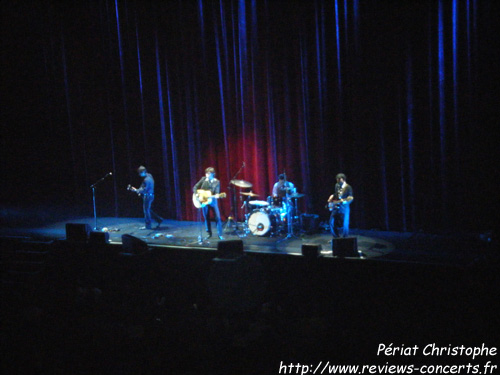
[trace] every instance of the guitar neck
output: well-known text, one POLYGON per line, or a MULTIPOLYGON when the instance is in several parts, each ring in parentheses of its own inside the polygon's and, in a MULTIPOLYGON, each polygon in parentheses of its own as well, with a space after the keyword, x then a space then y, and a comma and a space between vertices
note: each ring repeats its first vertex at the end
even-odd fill
POLYGON ((327 206, 330 211, 339 206, 345 203, 349 204, 352 200, 352 199, 353 198, 349 197, 345 199, 329 201, 327 204, 327 206))
POLYGON ((226 193, 224 192, 213 194, 212 193, 210 190, 203 190, 199 189, 196 193, 200 198, 205 198, 203 197, 210 198, 222 198, 226 197, 226 193))
POLYGON ((203 190, 199 189, 193 195, 193 203, 197 209, 211 203, 213 199, 225 198, 226 197, 226 193, 221 193, 213 195, 212 195, 211 191, 207 190, 203 190))

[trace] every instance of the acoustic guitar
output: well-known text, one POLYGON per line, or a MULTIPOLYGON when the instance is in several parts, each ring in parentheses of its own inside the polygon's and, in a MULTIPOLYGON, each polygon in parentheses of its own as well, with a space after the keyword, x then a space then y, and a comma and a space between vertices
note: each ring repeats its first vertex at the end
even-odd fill
POLYGON ((215 199, 226 198, 226 193, 221 193, 213 195, 212 194, 210 190, 206 190, 198 189, 195 194, 194 192, 192 198, 194 206, 197 208, 201 208, 211 204, 214 198, 215 199))

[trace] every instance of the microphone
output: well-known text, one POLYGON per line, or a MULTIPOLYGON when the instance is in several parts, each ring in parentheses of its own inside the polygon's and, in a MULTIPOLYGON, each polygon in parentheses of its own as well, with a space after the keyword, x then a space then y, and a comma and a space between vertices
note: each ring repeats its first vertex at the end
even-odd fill
POLYGON ((96 182, 90 186, 93 189, 101 182, 105 180, 107 177, 112 175, 112 172, 108 172, 108 173, 96 182))
POLYGON ((246 165, 244 161, 243 162, 242 168, 243 166, 243 169, 246 165))

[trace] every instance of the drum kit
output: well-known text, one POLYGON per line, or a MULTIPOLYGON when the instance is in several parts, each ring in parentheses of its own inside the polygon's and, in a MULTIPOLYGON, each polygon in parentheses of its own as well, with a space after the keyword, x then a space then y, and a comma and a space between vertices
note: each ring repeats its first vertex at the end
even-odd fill
MULTIPOLYGON (((294 231, 300 231, 300 217, 297 200, 304 197, 306 195, 297 193, 287 194, 283 197, 275 196, 270 196, 265 200, 258 200, 260 195, 251 191, 239 191, 240 199, 243 203, 240 208, 243 212, 245 220, 242 225, 242 233, 238 234, 240 237, 249 235, 260 236, 278 236, 286 233, 287 237, 294 237, 294 231)), ((232 179, 230 184, 241 189, 251 189, 253 184, 244 180, 232 179)))

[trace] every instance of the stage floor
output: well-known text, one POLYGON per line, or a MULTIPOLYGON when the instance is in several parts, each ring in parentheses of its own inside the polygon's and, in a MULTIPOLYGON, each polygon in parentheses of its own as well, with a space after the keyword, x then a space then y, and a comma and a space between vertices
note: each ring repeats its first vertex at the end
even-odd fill
MULTIPOLYGON (((351 235, 357 238, 358 250, 362 259, 373 259, 391 261, 416 262, 439 264, 457 264, 462 265, 474 263, 484 257, 484 250, 476 236, 449 236, 422 233, 394 232, 375 230, 362 230, 352 229, 351 235)), ((107 217, 98 219, 98 226, 109 230, 111 243, 121 243, 121 236, 127 234, 140 238, 152 246, 167 248, 171 246, 184 248, 188 251, 193 248, 214 251, 219 241, 216 236, 200 244, 198 240, 200 233, 206 235, 200 223, 188 221, 165 220, 159 229, 141 230, 144 225, 143 218, 123 218, 107 217)), ((228 240, 242 238, 246 251, 262 253, 301 255, 301 247, 304 243, 321 245, 322 256, 332 257, 331 244, 332 237, 327 231, 310 235, 302 234, 293 238, 286 239, 284 234, 277 236, 255 236, 250 234, 242 237, 225 232, 224 237, 228 240)), ((3 226, 0 230, 0 236, 24 238, 28 240, 48 240, 65 239, 65 223, 85 223, 93 227, 94 222, 92 217, 65 217, 56 222, 39 223, 28 225, 19 224, 3 226)))
MULTIPOLYGON (((206 237, 205 228, 196 222, 186 221, 165 220, 159 228, 149 230, 141 229, 145 225, 142 218, 99 218, 98 225, 101 230, 109 232, 111 243, 121 243, 121 235, 128 234, 138 238, 154 246, 174 246, 179 247, 216 249, 219 239, 215 236, 200 243, 199 236, 206 237)), ((322 248, 322 254, 326 256, 331 255, 331 242, 332 236, 326 233, 307 235, 302 234, 291 238, 285 238, 286 234, 271 236, 257 236, 249 234, 244 237, 243 233, 235 234, 235 232, 229 233, 225 229, 224 237, 226 240, 239 239, 243 241, 245 250, 253 252, 274 253, 300 255, 302 244, 319 244, 322 248)), ((77 223, 85 223, 93 227, 94 223, 92 218, 73 218, 73 219, 55 223, 45 226, 33 228, 10 228, 8 235, 50 240, 65 238, 65 226, 66 222, 77 223)), ((389 241, 363 235, 353 234, 357 238, 358 250, 363 258, 370 258, 383 256, 394 250, 394 246, 389 241)), ((7 235, 3 229, 1 235, 7 235)))

